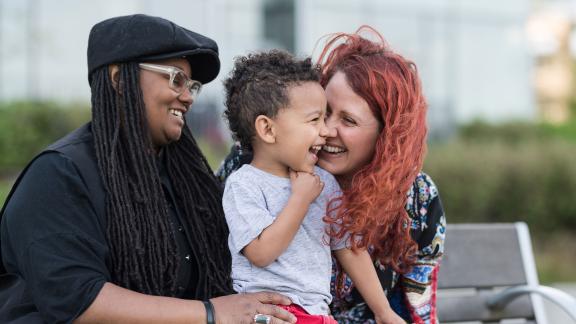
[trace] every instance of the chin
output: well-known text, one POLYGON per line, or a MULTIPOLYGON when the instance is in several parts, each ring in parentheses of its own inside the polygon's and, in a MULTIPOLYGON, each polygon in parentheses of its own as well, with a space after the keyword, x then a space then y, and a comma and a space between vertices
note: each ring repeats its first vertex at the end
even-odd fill
POLYGON ((174 134, 168 138, 168 142, 171 143, 179 141, 181 137, 181 132, 177 134, 174 134))
POLYGON ((329 172, 330 173, 335 174, 335 170, 336 171, 338 170, 334 168, 334 165, 328 162, 321 159, 320 159, 317 164, 319 167, 329 172))

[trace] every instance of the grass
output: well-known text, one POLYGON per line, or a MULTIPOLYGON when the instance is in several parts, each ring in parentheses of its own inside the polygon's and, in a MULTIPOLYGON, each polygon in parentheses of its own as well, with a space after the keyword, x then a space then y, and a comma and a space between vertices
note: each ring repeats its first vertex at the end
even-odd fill
POLYGON ((0 179, 0 206, 3 206, 5 200, 13 184, 14 180, 12 180, 0 179))
POLYGON ((532 237, 534 251, 540 282, 546 284, 561 282, 576 282, 576 255, 576 249, 574 245, 573 233, 565 232, 553 232, 546 235, 546 237, 536 236, 532 237))
POLYGON ((223 143, 217 145, 209 143, 208 141, 202 138, 197 138, 197 142, 199 147, 206 158, 209 164, 213 171, 217 170, 221 163, 229 152, 231 144, 223 143))

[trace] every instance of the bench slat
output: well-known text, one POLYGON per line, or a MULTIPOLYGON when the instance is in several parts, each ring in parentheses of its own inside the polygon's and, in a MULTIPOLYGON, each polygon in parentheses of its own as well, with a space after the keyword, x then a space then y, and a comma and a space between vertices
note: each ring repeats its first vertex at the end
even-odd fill
POLYGON ((479 294, 470 296, 438 296, 438 302, 443 305, 438 310, 438 317, 442 323, 473 321, 497 321, 501 319, 508 319, 521 318, 534 320, 534 315, 530 299, 527 295, 512 301, 503 311, 493 311, 487 308, 486 303, 486 299, 494 293, 487 291, 481 291, 479 294))
POLYGON ((472 226, 465 224, 449 224, 447 230, 445 253, 441 264, 438 283, 440 288, 467 288, 471 287, 482 288, 487 288, 503 286, 523 285, 527 282, 523 265, 516 228, 513 224, 476 224, 472 226))

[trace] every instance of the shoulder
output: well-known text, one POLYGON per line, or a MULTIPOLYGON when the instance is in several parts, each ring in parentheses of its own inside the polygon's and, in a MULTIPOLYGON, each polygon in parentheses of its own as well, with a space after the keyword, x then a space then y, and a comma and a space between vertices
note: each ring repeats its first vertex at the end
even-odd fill
POLYGON ((333 174, 325 170, 318 166, 315 166, 314 169, 314 173, 316 173, 324 183, 326 183, 335 184, 337 187, 338 185, 338 181, 337 183, 336 179, 333 174))
POLYGON ((317 166, 315 166, 315 174, 317 174, 320 178, 324 185, 323 193, 327 195, 328 195, 329 198, 334 196, 335 194, 337 195, 341 193, 340 187, 336 179, 332 174, 325 170, 317 166))
POLYGON ((322 181, 327 182, 336 183, 336 179, 335 178, 332 174, 325 170, 317 166, 315 166, 314 169, 315 174, 317 174, 320 178, 322 181))
POLYGON ((227 199, 233 196, 237 197, 234 199, 246 199, 255 196, 259 197, 263 194, 262 183, 257 172, 254 167, 247 164, 230 174, 225 184, 224 191, 224 198, 227 199))
POLYGON ((439 200, 439 193, 436 185, 430 176, 423 172, 420 172, 416 177, 407 194, 406 206, 405 207, 409 215, 413 219, 418 219, 424 217, 424 215, 428 214, 429 209, 433 204, 433 202, 439 200))
POLYGON ((423 172, 420 172, 415 179, 411 188, 408 194, 409 198, 415 199, 415 203, 422 202, 430 201, 435 198, 439 195, 437 186, 429 175, 423 172))
POLYGON ((86 139, 75 141, 67 141, 73 137, 66 136, 49 147, 34 158, 21 173, 5 201, 2 211, 2 216, 18 218, 26 209, 30 214, 36 214, 40 217, 39 206, 48 209, 45 214, 66 208, 74 209, 74 206, 81 208, 95 208, 100 215, 104 215, 104 192, 98 170, 96 159, 91 145, 77 146, 81 143, 86 143, 86 139))
POLYGON ((23 178, 42 176, 42 178, 49 178, 55 175, 64 175, 62 174, 71 175, 78 174, 77 168, 71 158, 62 152, 54 151, 45 151, 38 155, 23 172, 21 176, 23 178))
POLYGON ((71 158, 61 152, 55 151, 45 151, 40 154, 24 169, 14 185, 12 191, 6 201, 6 206, 17 201, 22 202, 25 207, 27 202, 45 197, 57 197, 66 196, 70 190, 77 189, 84 184, 77 166, 71 158), (22 197, 26 198, 20 201, 22 197))
POLYGON ((257 176, 253 169, 250 165, 243 165, 237 170, 230 174, 226 182, 226 186, 237 185, 248 186, 253 183, 254 183, 257 176))
POLYGON ((93 197, 90 192, 75 163, 67 156, 59 152, 48 151, 41 154, 31 162, 15 184, 5 203, 2 213, 2 227, 3 235, 7 230, 14 237, 20 237, 22 241, 31 241, 45 235, 59 233, 77 233, 79 228, 87 229, 93 232, 97 227, 98 219, 94 215, 93 197))
POLYGON ((87 123, 68 134, 60 139, 49 146, 46 150, 51 151, 56 151, 63 152, 71 150, 73 151, 73 147, 80 145, 85 145, 93 142, 93 136, 91 127, 91 123, 87 123))

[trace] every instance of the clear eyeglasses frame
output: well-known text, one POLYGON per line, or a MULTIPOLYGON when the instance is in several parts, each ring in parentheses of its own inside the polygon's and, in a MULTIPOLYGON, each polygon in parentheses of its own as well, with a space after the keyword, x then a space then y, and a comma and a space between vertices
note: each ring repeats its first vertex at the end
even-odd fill
POLYGON ((200 92, 202 88, 202 83, 196 80, 193 80, 188 77, 184 71, 176 67, 170 66, 160 65, 145 63, 139 63, 139 67, 142 69, 167 75, 169 76, 169 87, 173 90, 179 94, 181 94, 187 89, 190 93, 193 99, 195 100, 200 92))

